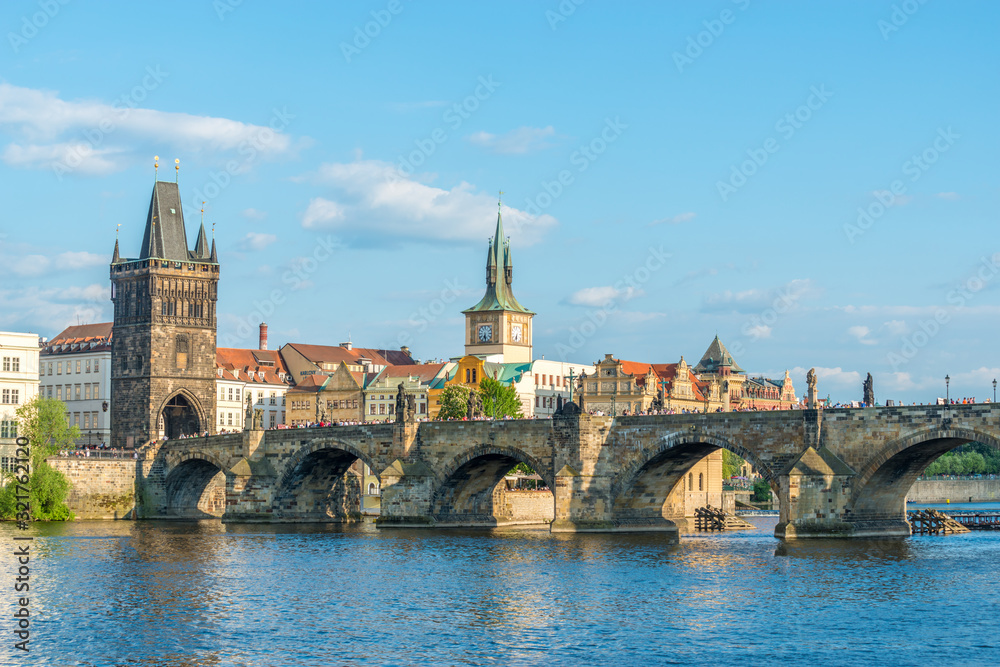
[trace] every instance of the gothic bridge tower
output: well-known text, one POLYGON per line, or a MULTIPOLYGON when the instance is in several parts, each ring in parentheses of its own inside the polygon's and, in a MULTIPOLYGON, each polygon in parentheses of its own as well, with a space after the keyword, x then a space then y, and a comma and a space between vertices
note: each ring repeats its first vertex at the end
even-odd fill
POLYGON ((193 251, 188 248, 178 184, 157 181, 154 185, 139 256, 135 259, 121 258, 117 238, 110 268, 114 314, 111 360, 111 413, 112 447, 139 446, 162 436, 170 438, 214 430, 215 400, 216 308, 219 267, 214 238, 209 249, 203 222, 193 251))

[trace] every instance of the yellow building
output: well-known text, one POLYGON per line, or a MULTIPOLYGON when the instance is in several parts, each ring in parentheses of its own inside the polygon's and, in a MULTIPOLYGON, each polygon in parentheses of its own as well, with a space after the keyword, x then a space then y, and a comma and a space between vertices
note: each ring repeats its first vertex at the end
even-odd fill
POLYGON ((362 392, 365 381, 365 373, 350 371, 346 363, 342 362, 332 374, 318 374, 307 375, 286 393, 287 408, 286 423, 292 426, 297 426, 320 422, 362 422, 364 397, 362 392))

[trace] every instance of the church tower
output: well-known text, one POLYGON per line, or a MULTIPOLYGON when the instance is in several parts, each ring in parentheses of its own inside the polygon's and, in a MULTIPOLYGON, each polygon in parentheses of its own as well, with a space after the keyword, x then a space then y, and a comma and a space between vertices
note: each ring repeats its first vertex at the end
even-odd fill
POLYGON ((139 256, 135 259, 121 258, 117 238, 110 270, 114 316, 111 358, 111 423, 113 447, 137 447, 162 436, 173 437, 214 431, 215 398, 216 308, 219 267, 214 238, 210 251, 203 222, 193 251, 188 249, 178 184, 157 181, 154 185, 139 256))
POLYGON ((532 358, 532 319, 535 313, 521 306, 514 296, 511 288, 513 268, 509 240, 504 237, 501 213, 498 209, 497 229, 489 244, 486 267, 486 293, 478 304, 463 311, 466 317, 465 351, 467 355, 476 355, 500 362, 530 362, 532 358))

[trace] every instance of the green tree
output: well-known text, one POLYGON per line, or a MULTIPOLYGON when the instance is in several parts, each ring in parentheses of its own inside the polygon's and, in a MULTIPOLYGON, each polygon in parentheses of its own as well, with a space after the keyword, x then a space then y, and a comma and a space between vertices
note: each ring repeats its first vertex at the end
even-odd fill
POLYGON ((484 377, 479 383, 479 391, 482 398, 483 412, 485 416, 498 419, 511 418, 523 418, 522 404, 515 388, 511 385, 504 385, 499 381, 489 377, 484 377))
POLYGON ((734 476, 738 476, 745 462, 741 457, 728 450, 723 449, 723 479, 727 480, 734 476))
POLYGON ((25 486, 23 482, 27 480, 32 517, 36 520, 69 520, 73 517, 65 502, 70 486, 69 480, 47 463, 46 459, 64 447, 70 447, 80 435, 78 427, 68 425, 64 404, 60 400, 45 398, 39 395, 19 408, 16 413, 19 424, 19 435, 28 439, 31 452, 31 474, 25 480, 23 475, 6 474, 5 485, 0 491, 0 517, 7 519, 14 518, 17 512, 16 498, 18 485, 25 486))
POLYGON ((766 502, 771 500, 771 489, 769 483, 763 479, 757 479, 753 485, 753 490, 752 499, 757 502, 766 502))
POLYGON ((449 385, 443 390, 440 396, 440 400, 441 408, 436 418, 437 420, 462 419, 467 415, 468 403, 470 393, 470 389, 460 385, 449 385))

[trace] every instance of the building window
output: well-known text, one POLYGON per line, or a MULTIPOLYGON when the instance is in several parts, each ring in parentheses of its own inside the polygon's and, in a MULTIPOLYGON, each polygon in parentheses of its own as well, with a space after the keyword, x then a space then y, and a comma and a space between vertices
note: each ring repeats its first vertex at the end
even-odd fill
POLYGON ((91 385, 89 383, 84 385, 84 399, 86 400, 90 400, 91 385))
POLYGON ((371 415, 375 415, 376 413, 376 405, 373 403, 369 405, 369 414, 371 415))
POLYGON ((4 404, 19 404, 19 389, 3 389, 0 395, 0 400, 4 404))
POLYGON ((699 473, 698 484, 698 488, 699 492, 704 490, 703 485, 704 477, 703 473, 699 473))
POLYGON ((4 420, 0 422, 0 438, 17 438, 17 422, 12 420, 4 420))
POLYGON ((63 365, 61 361, 60 360, 57 364, 57 374, 62 374, 62 369, 63 365))
POLYGON ((233 389, 234 388, 230 387, 228 389, 228 400, 231 401, 233 400, 233 389))
POLYGON ((426 407, 426 403, 422 402, 420 404, 419 402, 419 407, 418 412, 422 414, 424 414, 427 412, 426 407))
POLYGON ((379 404, 379 414, 381 415, 385 415, 386 413, 386 405, 384 404, 379 404))
POLYGON ((91 360, 87 359, 85 365, 85 372, 90 374, 91 370, 91 360))
POLYGON ((535 398, 535 406, 536 408, 540 407, 540 398, 541 397, 537 396, 535 398))
POLYGON ((689 491, 693 491, 693 473, 689 473, 688 478, 688 489, 689 491))
POLYGON ((77 360, 76 363, 76 373, 79 374, 81 373, 81 360, 77 360))
POLYGON ((221 401, 225 400, 225 388, 223 387, 224 388, 220 388, 220 393, 219 400, 221 401))
POLYGON ((219 415, 219 425, 221 426, 225 424, 225 420, 224 415, 225 414, 221 413, 219 415))
POLYGON ((11 357, 3 357, 3 364, 2 368, 4 372, 11 372, 11 357))
POLYGON ((241 391, 240 388, 236 388, 235 391, 235 399, 238 403, 241 400, 240 395, 241 391))
POLYGON ((270 392, 269 403, 271 406, 276 405, 276 392, 271 391, 273 392, 270 392))
POLYGON ((47 398, 52 398, 53 396, 53 385, 52 387, 51 385, 47 387, 47 398))
MULTIPOLYGON (((47 366, 47 374, 51 376, 52 374, 53 376, 53 363, 48 361, 47 366)), ((96 361, 95 363, 95 371, 96 369, 96 361)))
POLYGON ((56 388, 56 396, 57 400, 62 400, 62 385, 57 385, 56 388))
POLYGON ((78 385, 74 385, 74 396, 75 400, 80 400, 81 398, 81 385, 77 384, 78 385))
POLYGON ((90 412, 83 413, 83 428, 86 429, 90 429, 90 414, 90 412))
POLYGON ((227 413, 227 425, 231 426, 232 424, 233 426, 233 414, 234 413, 231 412, 227 413))
MULTIPOLYGON (((93 372, 97 373, 98 371, 99 373, 99 361, 100 360, 96 359, 93 362, 93 372)), ((51 368, 50 371, 51 373, 51 368)))

